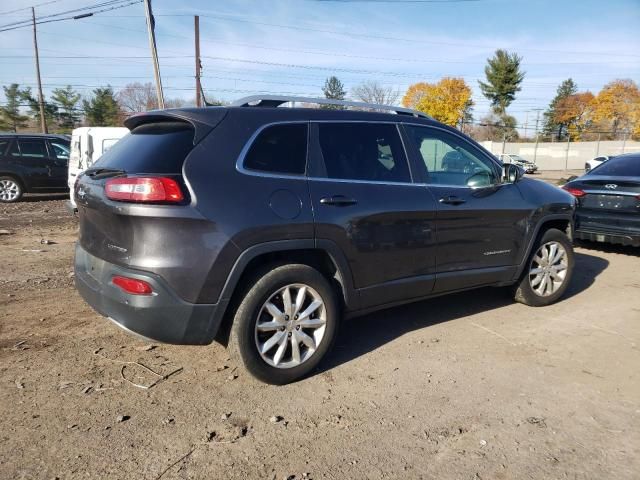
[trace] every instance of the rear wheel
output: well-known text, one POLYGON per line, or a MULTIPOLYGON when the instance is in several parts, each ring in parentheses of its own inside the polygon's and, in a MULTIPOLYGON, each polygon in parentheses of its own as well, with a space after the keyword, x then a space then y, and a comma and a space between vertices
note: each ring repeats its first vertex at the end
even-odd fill
POLYGON ((549 229, 541 235, 536 244, 520 281, 516 288, 515 295, 515 300, 530 306, 545 306, 555 302, 563 295, 567 288, 571 278, 574 265, 574 257, 572 244, 566 234, 556 229, 549 229))
POLYGON ((336 296, 330 284, 322 274, 310 266, 299 264, 277 266, 254 277, 254 283, 249 285, 236 311, 231 331, 229 345, 233 354, 241 359, 248 371, 259 380, 272 384, 286 384, 305 376, 315 368, 329 349, 333 341, 338 323, 338 310, 336 296))
POLYGON ((10 203, 18 201, 23 195, 23 190, 22 186, 18 180, 13 177, 9 176, 2 176, 0 179, 0 202, 10 203))

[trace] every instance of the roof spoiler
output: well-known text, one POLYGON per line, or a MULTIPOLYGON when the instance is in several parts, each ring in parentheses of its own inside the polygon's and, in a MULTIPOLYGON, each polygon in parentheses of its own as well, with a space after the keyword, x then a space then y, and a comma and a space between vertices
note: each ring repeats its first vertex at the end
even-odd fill
POLYGON ((198 143, 216 127, 220 123, 227 113, 227 109, 220 109, 208 108, 206 109, 180 109, 158 110, 134 114, 124 121, 124 125, 131 130, 141 125, 149 123, 177 121, 188 123, 194 128, 194 145, 198 143))

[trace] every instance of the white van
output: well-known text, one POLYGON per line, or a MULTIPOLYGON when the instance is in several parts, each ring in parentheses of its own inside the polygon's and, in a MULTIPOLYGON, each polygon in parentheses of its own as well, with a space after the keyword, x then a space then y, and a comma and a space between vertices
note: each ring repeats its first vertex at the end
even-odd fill
POLYGON ((73 189, 77 176, 83 171, 92 166, 95 161, 110 148, 121 138, 129 132, 128 128, 120 127, 83 127, 72 130, 71 147, 68 170, 68 184, 70 191, 70 207, 74 210, 77 208, 73 194, 73 189))

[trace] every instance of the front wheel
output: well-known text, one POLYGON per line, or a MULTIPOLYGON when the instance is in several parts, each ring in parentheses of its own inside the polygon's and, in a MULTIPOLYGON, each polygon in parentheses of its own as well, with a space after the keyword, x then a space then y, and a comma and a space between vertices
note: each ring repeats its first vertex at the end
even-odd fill
POLYGON ((231 331, 229 345, 233 354, 241 359, 248 371, 259 380, 272 384, 286 384, 303 377, 315 368, 330 348, 337 328, 339 314, 335 292, 325 277, 313 267, 300 264, 290 264, 275 267, 257 276, 254 284, 249 286, 236 311, 231 331))
POLYGON ((574 266, 574 254, 572 244, 566 234, 557 229, 549 229, 542 234, 534 246, 533 251, 520 281, 516 288, 514 297, 516 301, 532 306, 544 306, 554 303, 565 293, 571 278, 574 266))

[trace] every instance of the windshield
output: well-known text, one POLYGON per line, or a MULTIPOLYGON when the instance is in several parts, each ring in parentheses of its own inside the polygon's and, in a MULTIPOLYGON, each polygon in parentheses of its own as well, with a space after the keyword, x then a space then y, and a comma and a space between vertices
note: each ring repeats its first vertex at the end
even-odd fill
POLYGON ((629 176, 640 177, 640 155, 631 155, 629 156, 621 156, 610 159, 590 171, 587 175, 612 176, 622 176, 626 177, 629 176))

